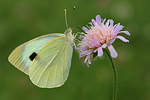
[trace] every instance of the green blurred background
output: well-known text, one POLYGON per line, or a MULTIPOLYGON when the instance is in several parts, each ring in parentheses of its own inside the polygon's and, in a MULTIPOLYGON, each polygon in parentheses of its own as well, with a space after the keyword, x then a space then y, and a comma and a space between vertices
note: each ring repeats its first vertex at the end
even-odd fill
MULTIPOLYGON (((123 44, 123 46, 116 48, 119 55, 114 61, 115 61, 117 68, 119 81, 118 82, 118 100, 150 100, 150 45, 150 1, 148 0, 0 0, 0 80, 0 100, 111 100, 112 94, 112 88, 113 76, 110 62, 106 54, 101 58, 98 58, 94 61, 92 63, 88 69, 82 62, 78 56, 78 52, 74 50, 72 61, 72 65, 68 79, 64 85, 58 88, 50 89, 45 89, 39 88, 32 84, 28 76, 23 73, 10 64, 7 59, 12 50, 19 45, 29 40, 34 38, 48 33, 63 32, 67 29, 66 28, 64 17, 64 8, 67 8, 67 13, 68 19, 72 12, 73 6, 76 5, 76 9, 73 16, 71 20, 70 26, 74 27, 78 26, 81 27, 85 25, 93 18, 98 14, 100 14, 102 18, 113 19, 116 23, 120 23, 125 26, 123 30, 127 30, 131 33, 131 37, 121 34, 131 41, 128 43, 122 43, 121 41, 117 41, 116 44, 123 44)), ((74 30, 75 32, 80 30, 74 30)))

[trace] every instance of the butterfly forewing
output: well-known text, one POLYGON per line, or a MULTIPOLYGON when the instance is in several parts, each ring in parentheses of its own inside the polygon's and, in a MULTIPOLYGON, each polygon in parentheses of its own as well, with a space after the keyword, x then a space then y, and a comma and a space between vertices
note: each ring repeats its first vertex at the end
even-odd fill
POLYGON ((64 36, 64 34, 56 33, 55 34, 51 34, 45 35, 42 36, 29 41, 21 45, 14 49, 12 53, 10 55, 8 59, 10 63, 20 70, 27 74, 29 74, 29 68, 31 65, 32 61, 33 60, 29 58, 35 51, 36 55, 45 45, 54 39, 60 36, 64 36))

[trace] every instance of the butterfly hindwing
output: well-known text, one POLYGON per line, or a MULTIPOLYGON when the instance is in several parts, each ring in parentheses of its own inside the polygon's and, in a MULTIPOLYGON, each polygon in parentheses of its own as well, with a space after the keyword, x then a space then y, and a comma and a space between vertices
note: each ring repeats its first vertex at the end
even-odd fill
POLYGON ((64 36, 64 34, 56 33, 52 34, 50 34, 41 36, 27 42, 19 46, 13 50, 8 59, 10 63, 20 70, 28 75, 29 73, 29 68, 31 65, 33 58, 34 60, 35 54, 34 56, 32 55, 33 53, 38 54, 39 51, 48 43, 54 39, 60 36, 64 36), (32 58, 32 59, 30 58, 31 56, 32 58))
POLYGON ((33 61, 29 70, 29 76, 32 82, 36 85, 43 88, 51 88, 61 86, 67 79, 69 72, 69 71, 71 64, 71 60, 72 56, 73 48, 72 46, 64 36, 60 37, 59 37, 50 42, 44 47, 43 48, 37 55, 33 61))

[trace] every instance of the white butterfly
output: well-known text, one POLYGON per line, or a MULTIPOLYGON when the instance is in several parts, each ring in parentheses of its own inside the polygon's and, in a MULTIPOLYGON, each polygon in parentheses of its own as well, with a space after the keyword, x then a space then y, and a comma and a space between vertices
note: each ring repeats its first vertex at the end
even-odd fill
POLYGON ((8 59, 10 63, 14 65, 17 68, 28 75, 29 75, 30 79, 33 83, 39 87, 46 88, 51 88, 58 87, 64 84, 68 77, 71 64, 72 55, 74 42, 74 37, 72 34, 72 30, 73 29, 69 28, 64 32, 64 34, 59 33, 55 33, 41 36, 27 42, 19 46, 13 50, 8 59))

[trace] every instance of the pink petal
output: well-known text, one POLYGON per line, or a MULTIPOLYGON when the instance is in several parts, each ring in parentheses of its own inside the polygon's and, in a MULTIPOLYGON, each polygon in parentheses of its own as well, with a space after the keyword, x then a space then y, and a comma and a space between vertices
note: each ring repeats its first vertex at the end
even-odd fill
POLYGON ((114 42, 117 36, 113 36, 113 38, 107 43, 112 44, 114 42))
POLYGON ((105 18, 102 23, 103 25, 105 23, 106 19, 107 18, 105 18))
POLYGON ((97 44, 93 43, 88 43, 92 46, 99 47, 97 44))
POLYGON ((114 21, 112 20, 110 20, 110 26, 112 29, 114 21))
POLYGON ((127 31, 121 31, 118 33, 124 33, 128 35, 129 35, 131 34, 127 31))
POLYGON ((93 42, 99 46, 100 45, 102 45, 95 39, 93 39, 93 42))
POLYGON ((82 56, 82 52, 80 52, 79 57, 80 59, 82 56))
POLYGON ((120 30, 122 30, 124 26, 120 25, 120 24, 119 22, 115 28, 114 34, 118 34, 120 30))
POLYGON ((101 19, 100 15, 97 15, 96 17, 96 21, 99 26, 101 23, 101 19))
POLYGON ((116 51, 112 45, 109 45, 108 48, 110 52, 112 57, 115 58, 118 56, 118 55, 116 51))
POLYGON ((74 48, 77 50, 87 50, 88 48, 89 47, 86 47, 82 48, 74 48))
POLYGON ((92 18, 92 22, 95 26, 96 25, 96 21, 93 19, 92 18))
POLYGON ((90 55, 89 55, 87 56, 86 57, 84 63, 86 63, 89 68, 89 64, 91 64, 90 55))
POLYGON ((86 63, 87 67, 89 67, 89 63, 87 61, 86 63))
POLYGON ((82 53, 82 55, 89 55, 95 50, 91 49, 89 50, 84 50, 79 53, 83 52, 82 53))
POLYGON ((122 36, 118 36, 116 37, 124 42, 128 42, 130 41, 126 39, 122 36))
POLYGON ((106 42, 105 44, 104 44, 100 47, 105 48, 107 47, 107 46, 106 42))
POLYGON ((85 64, 89 58, 87 55, 84 61, 85 64))
POLYGON ((108 19, 105 25, 108 27, 110 19, 109 21, 108 19))
POLYGON ((106 17, 103 21, 103 25, 105 23, 106 19, 106 17))
POLYGON ((87 23, 90 24, 92 26, 93 26, 92 23, 92 22, 87 23))
POLYGON ((87 33, 88 33, 88 29, 86 27, 82 27, 83 30, 87 33))
POLYGON ((91 61, 89 57, 88 62, 88 64, 91 64, 91 61))
POLYGON ((103 54, 103 52, 102 47, 99 47, 98 50, 98 55, 100 58, 103 54))

